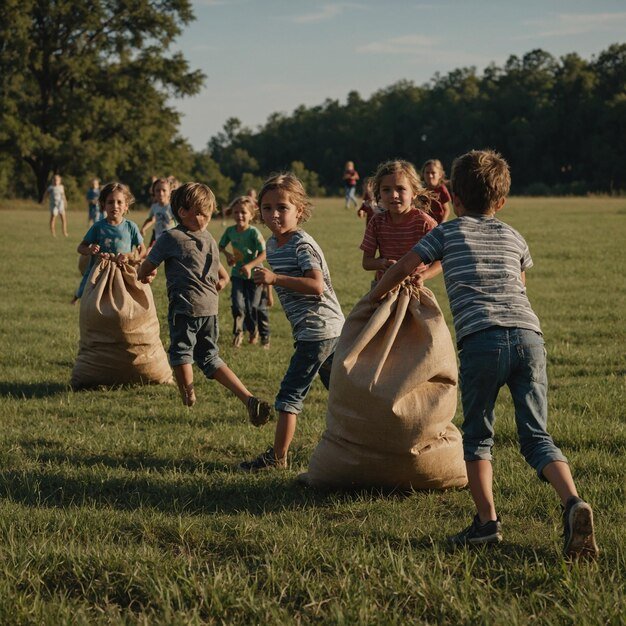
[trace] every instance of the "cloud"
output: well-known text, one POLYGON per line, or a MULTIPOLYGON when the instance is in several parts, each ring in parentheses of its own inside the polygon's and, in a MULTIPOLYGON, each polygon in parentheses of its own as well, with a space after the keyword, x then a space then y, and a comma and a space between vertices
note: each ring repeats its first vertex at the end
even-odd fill
POLYGON ((527 21, 526 25, 537 30, 517 39, 532 39, 546 37, 554 37, 580 35, 595 32, 613 31, 626 28, 626 12, 617 12, 613 13, 579 14, 554 14, 554 21, 550 24, 547 17, 540 20, 527 21))
POLYGON ((421 53, 432 49, 433 46, 437 44, 439 40, 437 38, 418 35, 410 35, 395 37, 385 40, 371 42, 356 48, 357 53, 394 54, 412 54, 421 53))

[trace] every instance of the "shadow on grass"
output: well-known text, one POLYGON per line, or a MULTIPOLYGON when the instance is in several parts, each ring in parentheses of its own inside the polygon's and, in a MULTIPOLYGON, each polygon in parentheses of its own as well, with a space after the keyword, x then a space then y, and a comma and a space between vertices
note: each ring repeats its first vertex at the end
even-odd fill
POLYGON ((0 381, 0 397, 13 397, 19 399, 32 399, 49 397, 61 393, 70 391, 69 384, 54 383, 50 382, 34 383, 26 383, 8 382, 0 381))

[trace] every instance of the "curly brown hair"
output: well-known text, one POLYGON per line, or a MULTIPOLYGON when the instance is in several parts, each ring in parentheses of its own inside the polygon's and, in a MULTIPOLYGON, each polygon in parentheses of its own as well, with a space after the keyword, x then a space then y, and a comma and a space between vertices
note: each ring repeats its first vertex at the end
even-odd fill
POLYGON ((312 215, 313 206, 300 179, 291 172, 283 172, 273 174, 265 181, 258 195, 258 205, 262 206, 263 197, 268 191, 278 189, 286 192, 289 196, 290 201, 300 210, 300 215, 298 219, 299 224, 307 221, 312 215))

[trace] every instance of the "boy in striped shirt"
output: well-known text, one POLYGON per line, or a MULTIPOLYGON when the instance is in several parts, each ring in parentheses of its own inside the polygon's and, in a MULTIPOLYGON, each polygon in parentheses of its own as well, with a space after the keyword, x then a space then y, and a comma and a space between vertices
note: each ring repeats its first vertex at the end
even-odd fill
POLYGON ((546 356, 539 321, 531 307, 525 290, 525 270, 533 266, 525 240, 519 233, 494 216, 504 206, 510 187, 509 167, 505 160, 492 150, 470 152, 456 159, 452 171, 452 199, 457 219, 442 224, 422 239, 389 270, 369 295, 375 303, 401 282, 421 264, 441 260, 446 288, 453 316, 460 361, 460 380, 464 417, 463 428, 463 445, 470 489, 477 511, 471 525, 448 540, 455 545, 496 543, 502 540, 500 520, 496 513, 492 489, 493 477, 491 464, 495 417, 494 408, 499 389, 506 383, 513 398, 521 452, 540 478, 550 483, 560 498, 564 511, 564 555, 569 558, 584 557, 595 558, 599 552, 594 537, 592 508, 578 496, 567 460, 547 432, 547 391, 546 356))

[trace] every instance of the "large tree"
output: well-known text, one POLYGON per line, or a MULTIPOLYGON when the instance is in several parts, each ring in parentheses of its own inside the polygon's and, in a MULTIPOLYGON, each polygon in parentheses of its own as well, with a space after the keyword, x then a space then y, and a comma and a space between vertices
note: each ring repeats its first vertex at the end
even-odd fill
POLYGON ((96 171, 105 176, 151 168, 170 167, 171 155, 182 147, 177 135, 179 114, 167 104, 168 98, 196 94, 201 87, 204 77, 200 71, 191 71, 182 54, 169 51, 182 26, 193 20, 190 0, 3 0, 0 30, 0 149, 27 163, 33 171, 40 200, 51 174, 71 172, 75 177, 96 171))

